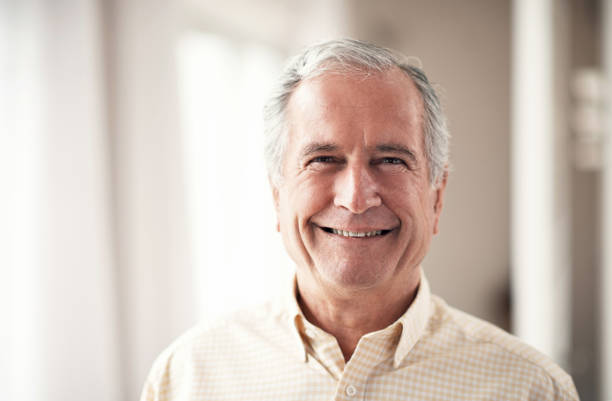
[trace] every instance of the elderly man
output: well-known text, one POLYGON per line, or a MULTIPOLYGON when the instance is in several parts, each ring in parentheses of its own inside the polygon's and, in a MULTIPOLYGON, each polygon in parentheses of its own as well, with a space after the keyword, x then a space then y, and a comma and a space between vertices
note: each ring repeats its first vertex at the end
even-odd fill
POLYGON ((277 95, 266 105, 266 153, 279 230, 286 248, 297 267, 292 294, 261 307, 235 315, 216 324, 193 329, 170 346, 155 362, 143 392, 142 400, 452 400, 578 400, 571 378, 544 356, 495 327, 447 306, 441 299, 430 294, 429 286, 420 265, 437 230, 446 186, 449 137, 437 96, 422 71, 405 63, 400 56, 384 48, 352 40, 338 40, 312 46, 291 61, 284 72, 277 95))

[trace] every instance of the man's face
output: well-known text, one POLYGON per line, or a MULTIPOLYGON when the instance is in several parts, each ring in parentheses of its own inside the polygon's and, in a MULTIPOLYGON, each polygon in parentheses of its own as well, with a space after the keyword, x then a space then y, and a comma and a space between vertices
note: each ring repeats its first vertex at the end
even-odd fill
POLYGON ((290 99, 287 110, 288 140, 284 158, 282 185, 273 189, 279 226, 287 250, 297 265, 298 282, 306 280, 317 285, 340 290, 391 288, 393 282, 416 276, 417 267, 424 257, 437 228, 445 182, 436 189, 431 188, 422 132, 422 102, 417 89, 409 78, 397 69, 380 74, 344 76, 330 73, 302 82, 290 99))

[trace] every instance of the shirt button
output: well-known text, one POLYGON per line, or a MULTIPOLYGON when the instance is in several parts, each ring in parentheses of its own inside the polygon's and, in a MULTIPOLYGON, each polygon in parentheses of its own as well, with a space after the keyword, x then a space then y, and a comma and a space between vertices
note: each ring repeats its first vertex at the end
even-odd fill
POLYGON ((347 396, 351 397, 355 395, 357 393, 357 389, 352 385, 348 385, 346 388, 346 392, 347 396))

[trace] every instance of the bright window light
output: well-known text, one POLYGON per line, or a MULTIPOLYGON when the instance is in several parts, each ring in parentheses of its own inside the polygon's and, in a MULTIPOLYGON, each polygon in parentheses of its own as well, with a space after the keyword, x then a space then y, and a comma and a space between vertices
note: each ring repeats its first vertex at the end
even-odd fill
POLYGON ((272 294, 288 290, 293 272, 293 264, 285 253, 280 236, 275 229, 276 220, 263 159, 262 107, 274 79, 280 71, 281 57, 275 50, 252 43, 239 43, 214 35, 193 32, 182 39, 179 48, 180 92, 190 218, 192 229, 198 311, 203 319, 209 319, 266 299, 272 294))

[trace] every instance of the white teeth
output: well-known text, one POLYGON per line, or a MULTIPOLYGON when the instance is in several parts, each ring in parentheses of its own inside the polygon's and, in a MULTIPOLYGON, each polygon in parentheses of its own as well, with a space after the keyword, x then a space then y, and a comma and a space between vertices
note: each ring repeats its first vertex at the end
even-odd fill
POLYGON ((335 229, 332 228, 332 232, 335 234, 340 235, 346 237, 370 237, 380 235, 382 234, 382 230, 371 231, 367 232, 354 232, 335 229))

